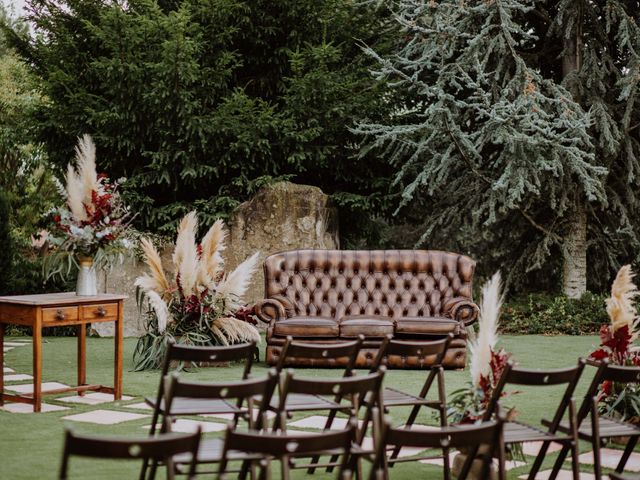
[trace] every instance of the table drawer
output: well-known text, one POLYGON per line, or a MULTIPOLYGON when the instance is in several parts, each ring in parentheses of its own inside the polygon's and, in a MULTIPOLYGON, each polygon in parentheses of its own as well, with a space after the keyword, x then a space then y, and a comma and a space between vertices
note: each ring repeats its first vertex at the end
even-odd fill
POLYGON ((116 319, 118 312, 118 303, 107 303, 103 304, 88 305, 81 306, 82 312, 82 318, 85 320, 92 320, 97 321, 105 319, 116 319))
POLYGON ((76 321, 78 320, 78 306, 72 306, 70 307, 58 307, 46 308, 42 309, 43 323, 50 323, 76 321))

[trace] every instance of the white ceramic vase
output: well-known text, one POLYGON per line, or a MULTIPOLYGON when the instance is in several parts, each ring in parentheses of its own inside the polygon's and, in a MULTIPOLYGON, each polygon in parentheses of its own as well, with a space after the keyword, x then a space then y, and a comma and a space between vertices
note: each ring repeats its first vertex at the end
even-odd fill
POLYGON ((76 288, 76 295, 81 296, 92 296, 97 295, 97 275, 94 263, 92 257, 79 257, 79 269, 76 288))

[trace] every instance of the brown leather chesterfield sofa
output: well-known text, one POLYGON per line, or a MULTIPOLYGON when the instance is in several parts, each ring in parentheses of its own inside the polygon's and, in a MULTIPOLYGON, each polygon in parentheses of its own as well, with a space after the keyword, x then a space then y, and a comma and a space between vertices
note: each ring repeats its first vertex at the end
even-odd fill
MULTIPOLYGON (((391 334, 395 339, 428 340, 442 338, 450 333, 454 335, 443 364, 449 368, 464 368, 466 353, 466 327, 477 319, 478 308, 471 298, 475 262, 467 256, 439 251, 411 250, 351 251, 331 250, 293 250, 270 255, 264 262, 265 286, 265 298, 256 305, 256 315, 268 324, 266 357, 268 364, 275 366, 287 336, 291 336, 295 340, 314 343, 330 343, 348 340, 364 335, 365 341, 356 365, 364 368, 374 360, 378 347, 385 336, 391 334)), ((417 368, 428 365, 417 358, 389 358, 389 366, 401 368, 417 368)), ((293 358, 289 366, 343 366, 347 363, 330 360, 320 363, 303 358, 293 358)))

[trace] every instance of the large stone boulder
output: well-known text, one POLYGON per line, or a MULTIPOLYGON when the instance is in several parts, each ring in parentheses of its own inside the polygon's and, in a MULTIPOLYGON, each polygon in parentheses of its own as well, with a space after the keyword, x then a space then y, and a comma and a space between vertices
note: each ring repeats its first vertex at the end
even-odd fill
MULTIPOLYGON (((280 182, 263 188, 250 200, 237 207, 228 223, 229 231, 225 253, 226 270, 230 271, 256 251, 260 251, 260 266, 266 256, 279 251, 291 249, 312 248, 334 249, 339 247, 337 213, 336 208, 330 205, 329 197, 316 187, 285 182, 280 182)), ((132 254, 126 257, 123 264, 115 266, 107 273, 99 274, 99 292, 127 294, 129 298, 125 301, 124 310, 125 322, 123 335, 138 337, 144 332, 136 301, 135 279, 145 271, 145 265, 132 254)), ((264 272, 259 268, 255 275, 245 300, 251 304, 264 297, 264 272)), ((112 336, 114 332, 114 323, 96 323, 91 326, 99 336, 112 336)), ((160 252, 167 272, 171 270, 172 244, 160 252)))
MULTIPOLYGON (((229 225, 230 232, 225 253, 226 270, 230 271, 256 251, 260 251, 260 266, 267 255, 283 250, 309 248, 334 249, 339 248, 337 209, 330 204, 329 197, 316 187, 285 182, 279 182, 263 188, 250 200, 242 204, 233 212, 229 225)), ((252 303, 264 297, 264 277, 262 268, 258 268, 245 300, 252 303)))

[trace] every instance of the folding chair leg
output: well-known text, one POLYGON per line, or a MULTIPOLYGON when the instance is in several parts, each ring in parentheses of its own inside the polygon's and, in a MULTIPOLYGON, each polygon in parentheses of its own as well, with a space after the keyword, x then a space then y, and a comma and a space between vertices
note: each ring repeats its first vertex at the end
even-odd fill
POLYGON ((450 480, 451 475, 449 458, 449 454, 450 450, 448 448, 444 448, 446 449, 443 449, 443 467, 444 479, 446 480, 450 480))
POLYGON ((459 480, 465 480, 471 470, 474 460, 477 455, 478 451, 477 447, 470 449, 464 464, 458 477, 459 480))
POLYGON ((630 438, 626 446, 622 456, 615 470, 618 473, 623 473, 626 464, 638 441, 639 437, 635 436, 630 438))
POLYGON ((552 469, 552 471, 549 477, 549 480, 555 480, 569 452, 570 448, 568 445, 563 445, 562 450, 560 451, 552 469))
POLYGON ((537 455, 531 468, 529 473, 528 480, 535 480, 537 474, 546 456, 550 443, 549 441, 544 441, 537 455))
MULTIPOLYGON (((572 459, 572 466, 573 480, 580 480, 580 474, 579 451, 579 445, 577 441, 572 441, 571 445, 572 459)), ((599 480, 601 479, 600 475, 596 472, 596 479, 599 480)), ((596 455, 594 450, 594 459, 596 455)), ((594 464, 594 470, 596 468, 594 464)))
POLYGON ((601 458, 600 443, 599 441, 594 441, 592 444, 593 449, 594 469, 594 475, 596 478, 596 480, 601 480, 602 476, 601 458))
MULTIPOLYGON (((337 410, 331 410, 328 417, 323 430, 328 430, 330 429, 337 414, 337 410)), ((307 469, 307 474, 315 474, 316 466, 312 466, 307 469)), ((311 460, 311 464, 315 464, 319 462, 320 458, 319 456, 314 456, 311 460)), ((333 467, 327 467, 327 472, 331 472, 333 467)), ((338 459, 334 460, 332 456, 332 461, 336 461, 338 459)))

